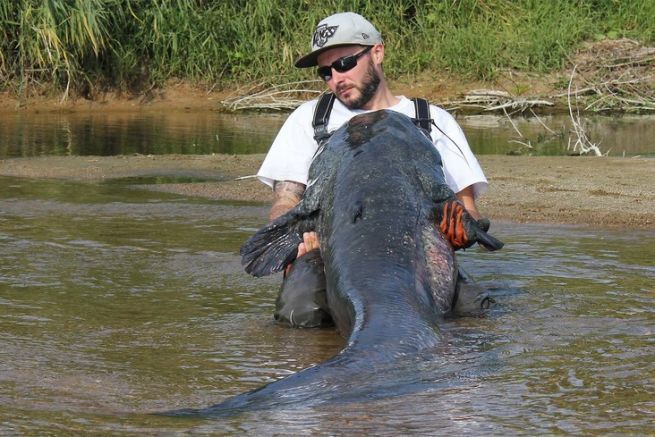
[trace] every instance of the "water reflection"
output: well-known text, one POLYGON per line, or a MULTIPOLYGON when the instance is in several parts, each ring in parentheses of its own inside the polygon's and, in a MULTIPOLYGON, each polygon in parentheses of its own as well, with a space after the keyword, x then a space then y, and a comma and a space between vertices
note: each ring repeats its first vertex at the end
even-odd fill
MULTIPOLYGON (((55 113, 32 114, 24 113, 4 113, 0 119, 0 158, 51 155, 97 155, 158 154, 263 153, 267 151, 277 131, 286 118, 286 114, 225 114, 213 112, 179 112, 174 112, 61 114, 55 113)), ((493 115, 471 115, 458 118, 476 154, 507 154, 560 155, 568 153, 567 146, 571 132, 570 120, 567 115, 516 118, 511 121, 506 117, 493 115)), ((655 155, 655 116, 626 116, 620 117, 592 116, 585 118, 589 138, 600 147, 602 152, 615 156, 655 155)))
MULTIPOLYGON (((573 133, 570 117, 566 115, 552 115, 536 117, 520 117, 511 119, 494 115, 470 115, 459 120, 475 152, 479 154, 565 155, 574 152, 568 148, 570 138, 570 144, 574 144, 577 138, 573 133)), ((596 115, 582 117, 586 133, 590 141, 598 146, 602 153, 612 156, 655 156, 655 115, 627 115, 615 117, 596 115)))
POLYGON ((285 118, 277 114, 251 114, 233 115, 210 112, 180 112, 124 112, 70 113, 45 113, 41 114, 13 113, 3 114, 0 120, 0 157, 28 157, 46 155, 97 155, 104 156, 136 154, 203 154, 220 153, 237 154, 258 153, 268 148, 272 134, 278 130, 285 118))

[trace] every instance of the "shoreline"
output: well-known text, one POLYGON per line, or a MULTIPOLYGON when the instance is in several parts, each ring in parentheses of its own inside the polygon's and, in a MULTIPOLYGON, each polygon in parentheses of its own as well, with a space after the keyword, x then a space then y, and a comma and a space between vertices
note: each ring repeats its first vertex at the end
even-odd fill
MULTIPOLYGON (((6 90, 0 90, 0 113, 23 113, 27 114, 50 113, 107 113, 179 111, 190 112, 207 111, 233 113, 246 112, 291 112, 285 105, 276 108, 267 104, 273 104, 264 97, 258 103, 263 104, 264 108, 244 107, 236 111, 228 101, 251 96, 252 91, 242 85, 230 84, 223 86, 210 86, 181 80, 168 82, 148 93, 132 93, 116 90, 103 92, 88 98, 73 95, 65 98, 61 92, 32 90, 28 95, 21 96, 6 90)), ((504 114, 503 109, 489 109, 498 105, 511 108, 510 115, 531 110, 538 114, 568 113, 568 106, 562 89, 557 86, 558 79, 563 73, 538 74, 513 71, 501 71, 494 80, 487 81, 466 79, 441 72, 426 72, 410 77, 388 79, 392 91, 396 96, 421 97, 451 112, 456 111, 469 114, 484 113, 504 114)), ((317 80, 318 84, 306 84, 302 90, 280 92, 273 100, 278 102, 311 100, 324 90, 324 85, 317 80)), ((618 107, 616 113, 624 113, 618 107)))
MULTIPOLYGON (((655 172, 655 159, 600 157, 479 155, 478 159, 490 183, 489 190, 477 200, 480 213, 492 220, 524 223, 544 223, 586 226, 596 228, 655 231, 655 193, 653 179, 655 172)), ((271 190, 254 178, 235 179, 255 174, 265 155, 217 155, 142 155, 102 157, 90 156, 15 158, 0 160, 0 176, 37 179, 55 179, 85 183, 96 183, 113 179, 156 176, 160 177, 201 179, 205 182, 167 183, 138 185, 143 188, 205 199, 270 203, 271 190)))

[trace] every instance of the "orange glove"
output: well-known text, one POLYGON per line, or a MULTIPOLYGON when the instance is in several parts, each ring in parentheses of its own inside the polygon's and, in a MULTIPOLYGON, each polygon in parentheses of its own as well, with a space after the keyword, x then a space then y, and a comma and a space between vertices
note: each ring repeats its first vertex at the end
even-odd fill
POLYGON ((487 233, 491 224, 488 219, 475 220, 466 210, 462 203, 455 199, 450 199, 438 204, 435 213, 435 219, 440 231, 450 243, 454 250, 467 248, 477 242, 487 250, 494 251, 503 247, 503 243, 487 233))
POLYGON ((454 199, 445 201, 438 205, 436 213, 436 221, 442 234, 451 244, 455 250, 469 247, 477 241, 471 233, 470 224, 474 220, 468 213, 462 203, 454 199))

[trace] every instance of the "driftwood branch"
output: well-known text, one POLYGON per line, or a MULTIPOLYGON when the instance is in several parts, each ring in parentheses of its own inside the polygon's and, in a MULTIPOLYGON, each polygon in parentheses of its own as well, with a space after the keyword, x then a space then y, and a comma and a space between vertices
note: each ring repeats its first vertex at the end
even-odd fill
POLYGON ((573 83, 573 80, 577 66, 574 66, 568 86, 569 92, 567 99, 569 114, 571 119, 573 131, 576 140, 573 143, 570 135, 569 137, 567 146, 567 150, 571 150, 576 154, 582 155, 585 154, 593 153, 597 156, 603 156, 598 146, 590 141, 586 134, 584 123, 581 121, 579 111, 576 104, 575 115, 574 113, 572 103, 571 104, 572 97, 577 97, 571 92, 573 83))
MULTIPOLYGON (((592 143, 586 133, 586 127, 580 116, 580 114, 576 104, 575 110, 571 99, 578 98, 578 95, 572 87, 575 67, 569 82, 568 107, 572 128, 572 134, 569 134, 567 149, 578 155, 593 153, 598 156, 603 156, 597 144, 592 143)), ((504 113, 518 137, 510 140, 508 142, 518 144, 522 147, 510 154, 521 154, 534 149, 531 140, 524 135, 519 129, 514 120, 504 107, 503 110, 504 113)), ((553 136, 561 135, 547 126, 541 118, 530 108, 531 113, 546 131, 553 136)))
POLYGON ((532 149, 533 148, 531 143, 529 139, 524 141, 524 137, 514 122, 512 118, 508 113, 504 107, 503 111, 505 115, 511 124, 514 130, 518 135, 520 139, 518 140, 514 139, 509 141, 511 142, 519 144, 528 149, 532 149))
POLYGON ((537 98, 531 99, 511 96, 508 92, 496 90, 479 89, 468 92, 463 99, 451 101, 443 102, 442 105, 450 108, 461 107, 480 109, 491 112, 494 111, 505 111, 509 108, 513 112, 521 112, 535 107, 552 106, 553 102, 546 100, 537 98))
POLYGON ((615 110, 638 112, 655 111, 655 77, 653 70, 655 63, 655 48, 642 46, 636 41, 626 39, 602 41, 591 48, 576 55, 576 61, 571 63, 577 67, 574 81, 575 91, 570 86, 567 92, 554 95, 553 98, 567 96, 567 101, 570 96, 584 96, 585 110, 597 112, 615 110))
MULTIPOLYGON (((507 142, 518 144, 523 147, 517 150, 509 153, 512 154, 520 154, 536 149, 533 145, 531 140, 524 135, 520 130, 514 120, 509 113, 505 109, 504 113, 506 117, 509 121, 511 123, 512 127, 517 134, 519 138, 512 139, 507 142)), ((551 129, 531 108, 530 110, 531 114, 552 137, 555 137, 561 134, 551 129)))
POLYGON ((545 124, 541 118, 531 109, 532 110, 530 110, 532 114, 542 126, 546 130, 552 135, 557 135, 557 133, 545 124))
POLYGON ((225 99, 221 103, 225 108, 231 111, 244 110, 264 109, 269 110, 285 110, 294 109, 311 97, 315 97, 323 93, 319 88, 320 80, 308 80, 291 82, 278 85, 268 85, 260 83, 243 90, 238 91, 238 94, 225 99))

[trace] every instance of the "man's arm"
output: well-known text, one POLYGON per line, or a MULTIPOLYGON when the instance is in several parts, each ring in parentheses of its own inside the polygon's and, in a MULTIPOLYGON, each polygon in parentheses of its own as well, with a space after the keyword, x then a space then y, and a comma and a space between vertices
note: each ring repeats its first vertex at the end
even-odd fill
POLYGON ((477 209, 475 202, 474 192, 472 186, 469 186, 456 193, 457 198, 462 202, 467 211, 474 219, 479 220, 481 216, 477 209))
POLYGON ((305 185, 297 182, 285 181, 275 181, 273 187, 273 201, 272 206, 269 212, 269 220, 271 221, 285 213, 298 204, 305 190, 305 185))
MULTIPOLYGON (((269 213, 269 220, 271 221, 285 213, 298 204, 305 190, 305 185, 300 183, 288 181, 275 181, 273 190, 274 196, 273 204, 269 213)), ((303 235, 303 242, 299 243, 297 258, 312 250, 320 247, 316 232, 305 232, 303 235)))

